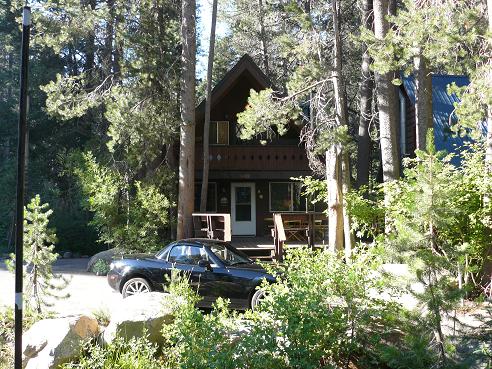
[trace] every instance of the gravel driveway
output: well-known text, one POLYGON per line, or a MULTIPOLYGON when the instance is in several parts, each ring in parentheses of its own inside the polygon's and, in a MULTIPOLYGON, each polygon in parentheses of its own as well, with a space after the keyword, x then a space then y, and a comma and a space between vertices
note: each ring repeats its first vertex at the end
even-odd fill
MULTIPOLYGON (((71 295, 68 298, 56 301, 54 306, 50 309, 61 316, 65 316, 77 314, 88 314, 97 310, 105 310, 110 311, 121 302, 122 298, 120 294, 112 290, 109 286, 105 277, 86 272, 87 263, 89 259, 85 258, 83 259, 61 259, 56 261, 53 269, 55 273, 60 273, 71 279, 66 291, 71 295)), ((14 293, 15 287, 13 274, 8 272, 3 261, 0 261, 0 284, 1 288, 0 299, 0 306, 13 306, 14 302, 14 293)))

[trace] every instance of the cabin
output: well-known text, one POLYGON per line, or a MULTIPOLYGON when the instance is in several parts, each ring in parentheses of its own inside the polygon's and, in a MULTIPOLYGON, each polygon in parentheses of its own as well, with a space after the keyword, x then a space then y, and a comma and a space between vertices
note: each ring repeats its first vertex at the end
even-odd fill
MULTIPOLYGON (((263 243, 275 248, 274 256, 281 253, 280 239, 315 246, 315 242, 322 245, 326 239, 326 216, 313 206, 302 194, 300 184, 292 178, 312 175, 304 147, 299 144, 301 125, 291 124, 286 135, 270 137, 256 137, 251 140, 241 140, 236 116, 246 108, 251 89, 258 92, 271 86, 270 81, 249 55, 244 55, 212 90, 209 154, 209 177, 206 215, 198 215, 199 211, 203 158, 203 135, 205 108, 205 99, 196 107, 195 186, 195 236, 222 238, 230 231, 237 247, 239 239, 255 237, 247 246, 260 246, 259 239, 263 238, 263 243), (216 231, 223 232, 217 236, 216 231), (226 224, 218 224, 217 220, 226 224)), ((458 101, 457 96, 447 94, 447 85, 455 82, 459 87, 470 83, 466 77, 433 75, 433 111, 435 142, 438 150, 455 151, 464 144, 464 138, 453 136, 449 125, 455 122, 453 103, 458 101)), ((400 114, 399 139, 400 157, 412 156, 416 146, 415 123, 415 84, 412 77, 404 78, 399 94, 399 110, 400 114)))
MULTIPOLYGON (((300 128, 293 123, 285 135, 266 140, 262 137, 257 137, 251 140, 240 140, 238 133, 237 114, 245 110, 251 89, 258 91, 270 87, 269 79, 255 63, 249 55, 244 55, 212 90, 210 128, 210 158, 207 209, 208 213, 229 213, 232 236, 245 236, 270 237, 273 226, 273 214, 277 212, 298 213, 309 211, 309 202, 302 196, 299 184, 290 178, 312 174, 304 148, 299 143, 300 128)), ((199 211, 199 206, 203 161, 203 133, 205 109, 205 100, 196 109, 195 211, 199 211)))
MULTIPOLYGON (((432 103, 433 121, 435 145, 437 150, 444 150, 450 153, 459 153, 460 149, 466 145, 470 140, 468 137, 463 137, 453 134, 450 126, 456 123, 458 118, 454 113, 454 104, 459 102, 458 97, 454 94, 449 95, 447 90, 448 86, 454 83, 459 87, 467 86, 470 82, 468 77, 464 76, 450 75, 438 75, 436 74, 432 76, 432 103)), ((399 100, 400 124, 399 131, 400 153, 401 158, 414 156, 414 152, 416 148, 416 136, 415 101, 416 87, 414 77, 403 77, 403 82, 399 90, 399 100)), ((451 161, 458 166, 460 162, 458 156, 451 161)))

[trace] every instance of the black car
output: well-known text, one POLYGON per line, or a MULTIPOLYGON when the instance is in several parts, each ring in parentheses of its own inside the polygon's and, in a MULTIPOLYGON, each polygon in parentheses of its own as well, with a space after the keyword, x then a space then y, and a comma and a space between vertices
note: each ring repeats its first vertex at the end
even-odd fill
POLYGON ((184 272, 189 275, 191 286, 197 290, 202 299, 198 307, 210 307, 219 296, 230 300, 230 307, 236 309, 244 309, 253 308, 257 305, 263 294, 261 290, 257 288, 265 278, 268 282, 274 282, 274 277, 266 272, 261 266, 255 263, 243 253, 232 246, 227 242, 207 239, 184 239, 170 244, 154 255, 140 254, 126 256, 119 260, 114 260, 111 264, 107 278, 110 286, 121 293, 125 297, 135 294, 152 291, 163 291, 173 268, 184 272))

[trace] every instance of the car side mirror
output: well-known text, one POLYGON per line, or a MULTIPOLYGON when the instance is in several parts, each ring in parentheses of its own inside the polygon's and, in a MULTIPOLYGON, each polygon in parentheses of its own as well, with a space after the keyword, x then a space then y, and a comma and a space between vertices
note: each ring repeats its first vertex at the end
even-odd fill
POLYGON ((208 260, 202 259, 198 261, 198 266, 202 267, 209 271, 212 271, 212 267, 210 262, 208 260))

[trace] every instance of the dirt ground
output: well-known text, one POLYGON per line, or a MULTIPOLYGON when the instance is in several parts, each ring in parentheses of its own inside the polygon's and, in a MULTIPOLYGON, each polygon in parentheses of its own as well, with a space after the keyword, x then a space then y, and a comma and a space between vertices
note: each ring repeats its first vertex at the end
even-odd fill
MULTIPOLYGON (((60 273, 71 280, 66 289, 69 295, 67 299, 56 300, 54 305, 51 309, 58 315, 65 316, 80 314, 89 314, 95 311, 102 310, 111 311, 113 307, 120 303, 122 299, 121 295, 111 289, 107 282, 106 277, 102 276, 95 276, 94 274, 86 272, 87 261, 90 259, 85 258, 81 259, 61 259, 55 262, 53 269, 55 273, 60 273)), ((14 293, 15 287, 13 274, 8 272, 3 261, 0 261, 0 287, 2 292, 0 294, 0 306, 14 306, 14 293)))

